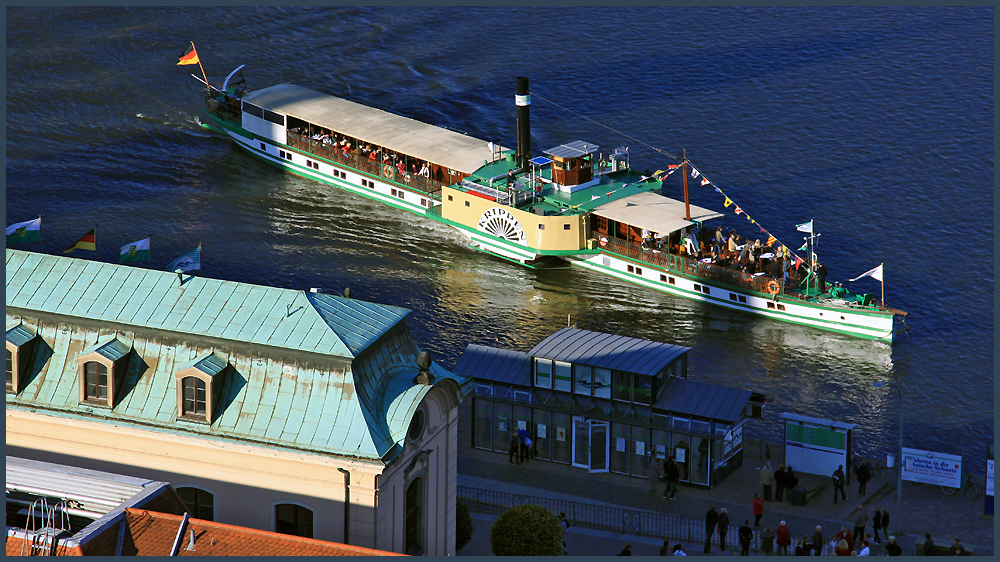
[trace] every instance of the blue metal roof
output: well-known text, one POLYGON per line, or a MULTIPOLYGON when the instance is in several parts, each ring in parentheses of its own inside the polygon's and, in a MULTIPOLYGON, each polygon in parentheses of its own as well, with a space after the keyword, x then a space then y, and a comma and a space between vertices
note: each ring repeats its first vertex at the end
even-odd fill
POLYGON ((26 321, 53 350, 21 393, 6 395, 7 408, 42 408, 68 415, 177 434, 198 435, 208 439, 235 440, 292 450, 385 460, 398 451, 412 416, 423 397, 435 387, 465 393, 469 380, 432 363, 435 386, 413 385, 417 347, 403 321, 409 310, 333 296, 201 278, 190 279, 179 289, 176 274, 7 249, 7 326, 26 321), (78 367, 74 359, 81 351, 121 352, 133 349, 114 408, 103 408, 79 401, 78 367), (177 419, 176 371, 192 367, 222 377, 212 424, 177 419), (99 331, 105 339, 110 330, 122 334, 129 344, 116 337, 93 345, 98 329, 80 329, 74 318, 109 320, 117 326, 99 331), (80 298, 90 295, 89 304, 76 305, 64 293, 68 291, 80 298), (39 320, 35 312, 51 312, 53 320, 39 320), (87 283, 76 280, 90 270, 87 283), (272 347, 263 352, 259 343, 272 347))
POLYGON ((472 344, 468 346, 453 370, 455 373, 473 377, 479 381, 487 381, 500 382, 514 385, 531 386, 530 373, 530 357, 526 353, 472 344))
MULTIPOLYGON (((200 277, 186 277, 182 286, 174 273, 73 258, 6 249, 6 307, 22 308, 142 327, 349 357, 355 356, 339 335, 351 332, 348 327, 333 328, 302 291, 260 286, 200 277)), ((357 311, 376 314, 372 321, 375 326, 393 317, 401 318, 398 308, 367 303, 357 311)), ((370 341, 371 334, 366 326, 351 344, 356 349, 363 341, 370 341)))
POLYGON ((543 358, 646 375, 655 375, 675 359, 687 352, 691 348, 663 343, 572 328, 563 328, 545 339, 527 353, 531 357, 543 358))
POLYGON ((565 158, 572 158, 585 156, 599 151, 599 146, 595 144, 577 140, 554 147, 543 152, 550 155, 565 158))
POLYGON ((6 340, 12 344, 18 347, 22 346, 36 336, 35 332, 22 324, 19 324, 6 331, 6 340))
POLYGON ((356 300, 323 293, 305 293, 308 300, 326 323, 346 345, 355 358, 365 349, 387 331, 400 322, 410 313, 408 309, 356 300))
POLYGON ((87 348, 82 351, 79 355, 86 355, 95 352, 113 362, 118 360, 128 354, 131 349, 130 345, 123 342, 116 337, 112 337, 87 348))
POLYGON ((654 408, 677 414, 695 416, 734 423, 743 417, 747 403, 752 395, 752 391, 737 389, 689 380, 672 376, 667 379, 666 385, 654 408))

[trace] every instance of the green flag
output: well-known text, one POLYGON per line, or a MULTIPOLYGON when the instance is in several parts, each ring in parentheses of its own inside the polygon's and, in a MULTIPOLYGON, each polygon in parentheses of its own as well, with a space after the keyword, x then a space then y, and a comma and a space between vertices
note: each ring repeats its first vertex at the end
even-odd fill
POLYGON ((150 262, 150 239, 148 236, 146 239, 140 240, 121 247, 119 263, 124 264, 145 261, 150 262))
POLYGON ((33 220, 14 224, 6 228, 6 241, 7 245, 27 242, 36 242, 41 241, 41 235, 40 231, 41 217, 33 220))

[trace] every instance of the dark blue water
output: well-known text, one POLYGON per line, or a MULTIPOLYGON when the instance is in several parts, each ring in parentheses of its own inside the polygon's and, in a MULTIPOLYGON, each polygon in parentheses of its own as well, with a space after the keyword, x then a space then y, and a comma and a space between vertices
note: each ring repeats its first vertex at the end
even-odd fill
MULTIPOLYGON (((119 246, 152 234, 153 267, 160 267, 203 241, 203 276, 296 288, 352 289, 355 297, 412 308, 409 325, 423 348, 450 367, 470 342, 526 350, 570 320, 579 327, 691 346, 691 378, 760 391, 770 397, 765 422, 752 424, 749 433, 778 439, 781 411, 857 423, 856 444, 863 453, 884 454, 896 444, 899 402, 895 394, 872 383, 887 379, 904 387, 907 446, 963 455, 971 472, 984 472, 983 446, 994 430, 994 306, 993 9, 992 8, 165 8, 7 8, 7 224, 43 216, 44 245, 27 248, 56 254, 98 223, 99 260, 114 262, 119 246), (638 169, 663 168, 684 149, 697 167, 790 248, 802 243, 793 225, 814 219, 832 279, 844 281, 885 262, 885 302, 911 312, 909 334, 891 346, 773 322, 684 301, 582 270, 533 271, 469 250, 461 236, 448 228, 271 168, 199 126, 199 67, 174 65, 190 39, 194 40, 210 81, 219 82, 240 63, 251 89, 289 82, 515 146, 514 77, 531 77, 533 151, 578 139, 607 148, 629 145, 638 169)), ((722 211, 721 196, 691 181, 693 203, 722 211)), ((878 294, 879 283, 869 278, 848 285, 878 294)), ((729 214, 725 220, 749 234, 745 220, 729 214)))

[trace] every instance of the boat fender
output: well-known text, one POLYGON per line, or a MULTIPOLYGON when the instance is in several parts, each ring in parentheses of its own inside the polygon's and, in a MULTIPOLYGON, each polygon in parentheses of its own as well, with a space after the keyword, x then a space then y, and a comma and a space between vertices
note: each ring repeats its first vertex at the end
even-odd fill
POLYGON ((768 293, 774 295, 778 293, 780 289, 780 286, 777 280, 772 280, 768 282, 766 288, 768 293))
POLYGON ((387 164, 386 163, 383 167, 383 176, 388 179, 392 178, 393 173, 393 169, 391 165, 387 164))

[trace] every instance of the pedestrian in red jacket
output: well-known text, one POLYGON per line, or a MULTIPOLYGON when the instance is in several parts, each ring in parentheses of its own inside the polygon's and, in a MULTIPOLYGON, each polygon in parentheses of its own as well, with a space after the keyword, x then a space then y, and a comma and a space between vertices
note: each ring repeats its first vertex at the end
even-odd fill
POLYGON ((788 556, 788 549, 791 543, 790 534, 790 528, 787 526, 785 521, 781 521, 780 524, 775 531, 776 535, 776 543, 778 546, 779 555, 788 556))
POLYGON ((760 521, 762 517, 764 508, 764 503, 759 493, 755 493, 754 495, 752 511, 755 517, 754 527, 760 527, 760 521))

